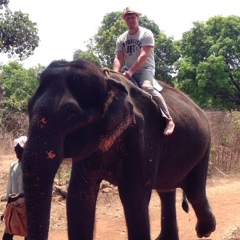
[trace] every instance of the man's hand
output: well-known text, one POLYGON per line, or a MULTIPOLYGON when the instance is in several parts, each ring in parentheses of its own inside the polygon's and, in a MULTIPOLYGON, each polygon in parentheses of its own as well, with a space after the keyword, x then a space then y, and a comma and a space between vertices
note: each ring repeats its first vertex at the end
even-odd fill
POLYGON ((18 199, 23 197, 24 196, 23 193, 16 193, 18 194, 13 193, 9 195, 9 196, 8 202, 10 203, 15 201, 18 200, 18 199))
POLYGON ((128 70, 123 73, 123 74, 126 78, 130 79, 132 77, 133 73, 132 74, 131 70, 128 70))

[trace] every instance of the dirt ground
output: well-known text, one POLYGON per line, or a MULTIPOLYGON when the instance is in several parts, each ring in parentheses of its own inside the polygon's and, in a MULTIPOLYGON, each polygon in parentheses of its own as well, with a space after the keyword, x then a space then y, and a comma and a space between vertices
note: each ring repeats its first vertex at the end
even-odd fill
MULTIPOLYGON (((221 176, 209 178, 207 188, 207 194, 217 221, 217 229, 210 237, 204 239, 213 240, 240 240, 240 234, 236 233, 240 228, 240 174, 237 176, 221 176)), ((97 207, 95 231, 95 240, 110 240, 114 239, 119 240, 127 240, 127 233, 123 211, 118 195, 117 188, 108 184, 99 194, 97 207)), ((51 216, 51 223, 49 235, 49 240, 67 240, 67 224, 65 206, 66 208, 66 202, 61 196, 57 195, 53 197, 51 216)), ((198 239, 195 231, 196 217, 191 207, 188 214, 183 211, 181 207, 181 191, 179 191, 177 195, 177 214, 180 240, 194 240, 198 239)), ((153 192, 149 207, 150 211, 151 225, 151 233, 152 239, 155 239, 158 235, 160 231, 160 202, 157 194, 153 192)), ((8 174, 10 163, 15 160, 14 155, 7 155, 3 156, 0 156, 0 196, 5 195, 8 174)), ((0 214, 3 213, 6 202, 0 202, 0 214)), ((4 223, 0 221, 0 234, 3 235, 4 223)), ((24 238, 15 236, 14 240, 19 240, 24 238)))

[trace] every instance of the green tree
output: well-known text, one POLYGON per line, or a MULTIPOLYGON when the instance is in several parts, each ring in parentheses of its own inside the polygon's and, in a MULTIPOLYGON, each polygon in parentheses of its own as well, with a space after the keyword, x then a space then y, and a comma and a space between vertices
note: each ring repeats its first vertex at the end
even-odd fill
POLYGON ((168 83, 169 84, 173 85, 173 80, 177 73, 177 69, 174 64, 180 57, 180 48, 179 41, 175 41, 172 37, 168 37, 163 33, 165 32, 160 31, 157 37, 155 37, 156 42, 155 43, 155 59, 156 71, 155 75, 156 79, 164 81, 168 83))
POLYGON ((3 9, 3 7, 7 7, 7 6, 9 2, 9 0, 0 0, 0 9, 3 9))
POLYGON ((73 55, 73 60, 82 59, 88 60, 100 66, 100 62, 99 58, 96 57, 92 52, 88 51, 83 51, 79 49, 75 50, 75 51, 73 55))
MULTIPOLYGON (((84 54, 88 54, 84 56, 83 54, 81 56, 92 59, 88 57, 93 55, 100 60, 100 65, 106 67, 112 68, 115 55, 116 40, 120 34, 121 34, 128 29, 123 19, 121 18, 122 12, 113 12, 105 15, 97 33, 90 39, 87 46, 87 50, 84 54)), ((180 56, 179 48, 178 44, 174 42, 173 38, 167 38, 163 32, 159 28, 157 24, 150 20, 145 16, 140 17, 140 26, 150 29, 153 33, 156 42, 155 47, 156 73, 156 78, 166 81, 171 84, 173 74, 176 74, 176 70, 173 65, 174 62, 177 61, 180 56)), ((81 52, 81 50, 76 50, 81 52)))
POLYGON ((28 99, 33 95, 37 88, 39 84, 38 77, 39 73, 44 69, 44 67, 40 65, 36 67, 27 69, 24 69, 22 65, 16 61, 13 61, 6 65, 1 66, 0 71, 1 69, 1 83, 3 87, 4 85, 5 91, 5 99, 4 103, 6 107, 6 105, 17 106, 17 108, 26 109, 28 99))
POLYGON ((89 52, 91 52, 100 59, 100 62, 101 66, 112 68, 115 55, 115 46, 117 38, 121 33, 127 30, 127 26, 126 28, 124 21, 121 18, 121 12, 113 12, 105 15, 97 33, 89 40, 89 44, 87 46, 89 52))
POLYGON ((176 64, 179 68, 178 81, 179 87, 188 94, 202 107, 207 108, 230 109, 240 109, 240 39, 239 35, 240 29, 240 18, 237 16, 221 17, 223 16, 216 16, 209 19, 206 23, 200 22, 195 22, 193 28, 189 31, 183 34, 181 45, 182 59, 176 64))
POLYGON ((30 21, 28 15, 23 13, 19 11, 12 12, 8 9, 7 5, 9 1, 5 0, 1 0, 0 3, 0 53, 7 53, 9 57, 18 57, 22 60, 32 55, 36 47, 38 47, 39 42, 38 31, 36 24, 30 21))

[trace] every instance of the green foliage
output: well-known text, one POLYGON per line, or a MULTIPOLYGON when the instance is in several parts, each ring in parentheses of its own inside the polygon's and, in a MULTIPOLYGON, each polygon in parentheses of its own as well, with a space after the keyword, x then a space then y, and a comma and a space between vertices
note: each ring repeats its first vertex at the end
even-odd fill
POLYGON ((230 16, 225 18, 220 16, 216 16, 209 19, 206 23, 200 22, 195 22, 193 28, 189 31, 183 34, 183 39, 180 41, 182 57, 175 65, 179 68, 179 72, 177 80, 177 86, 179 87, 193 98, 202 108, 207 108, 240 110, 240 66, 239 62, 240 56, 240 39, 239 35, 240 29, 240 18, 236 16, 230 16))
MULTIPOLYGON (((239 35, 240 29, 240 17, 236 16, 223 17, 219 16, 213 17, 206 22, 194 22, 194 27, 183 34, 182 40, 176 41, 171 37, 167 37, 153 21, 149 20, 145 15, 140 18, 140 25, 149 29, 153 32, 155 39, 155 43, 156 79, 162 80, 180 89, 189 95, 201 107, 207 109, 217 109, 240 110, 240 39, 239 35)), ((0 13, 0 52, 7 52, 10 56, 17 55, 21 58, 29 56, 33 51, 38 43, 37 31, 34 24, 29 21, 28 16, 19 12, 11 13, 7 8, 8 0, 0 0, 0 7, 7 9, 4 14, 0 13)), ((76 50, 73 55, 73 59, 86 59, 92 61, 98 66, 112 68, 115 55, 115 47, 118 36, 128 29, 121 16, 123 12, 113 12, 105 15, 97 32, 89 41, 87 47, 87 51, 76 50)), ((38 73, 44 68, 40 66, 26 70, 18 62, 14 62, 7 65, 0 67, 0 77, 1 83, 5 88, 5 105, 14 109, 26 109, 26 105, 27 101, 37 88, 38 84, 38 73)))
POLYGON ((89 51, 83 51, 78 49, 78 50, 75 51, 73 55, 73 60, 82 59, 88 60, 100 66, 100 62, 99 58, 98 58, 89 51))
MULTIPOLYGON (((9 57, 17 56, 22 60, 32 55, 36 47, 38 47, 39 42, 38 31, 36 27, 36 23, 30 22, 28 15, 21 12, 20 11, 12 12, 7 8, 1 13, 0 11, 0 53, 7 53, 9 57)), ((7 5, 8 1, 1 1, 0 6, 7 5)))
POLYGON ((0 0, 0 9, 3 9, 3 7, 7 7, 8 3, 9 5, 9 0, 0 0))
POLYGON ((11 99, 4 99, 4 100, 0 102, 0 108, 1 108, 7 111, 20 112, 18 113, 27 112, 27 99, 19 101, 18 101, 11 99))
POLYGON ((36 90, 39 84, 38 79, 38 74, 45 68, 42 66, 40 66, 28 69, 24 69, 22 65, 16 61, 12 61, 9 65, 4 65, 0 68, 1 72, 0 76, 2 77, 1 85, 3 85, 5 89, 5 100, 2 104, 6 107, 16 110, 16 111, 21 110, 26 110, 28 100, 33 94, 36 90))
POLYGON ((95 34, 93 38, 91 38, 88 45, 87 44, 88 50, 88 51, 94 53, 95 56, 100 59, 100 62, 101 66, 105 66, 111 68, 112 68, 115 55, 115 49, 117 37, 122 33, 127 30, 127 28, 124 22, 121 17, 122 12, 113 12, 105 15, 101 24, 98 30, 97 34, 95 34))
POLYGON ((177 73, 177 69, 174 65, 174 64, 180 57, 179 42, 174 40, 172 37, 168 37, 161 31, 159 31, 158 35, 154 38, 156 39, 155 44, 155 55, 156 71, 155 75, 156 79, 162 80, 168 83, 168 84, 172 84, 174 77, 177 73))

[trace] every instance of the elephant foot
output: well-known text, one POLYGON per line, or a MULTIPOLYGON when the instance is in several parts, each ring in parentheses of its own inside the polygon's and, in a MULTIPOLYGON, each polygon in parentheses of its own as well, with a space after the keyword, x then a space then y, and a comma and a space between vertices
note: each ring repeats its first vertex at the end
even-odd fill
POLYGON ((212 232, 214 232, 216 228, 216 220, 213 214, 212 216, 207 219, 207 222, 206 220, 204 221, 198 221, 197 225, 196 226, 196 230, 198 238, 202 238, 204 237, 206 238, 210 236, 212 232))
POLYGON ((155 240, 179 240, 178 233, 174 234, 175 233, 172 233, 168 234, 170 233, 164 234, 161 233, 155 240))

